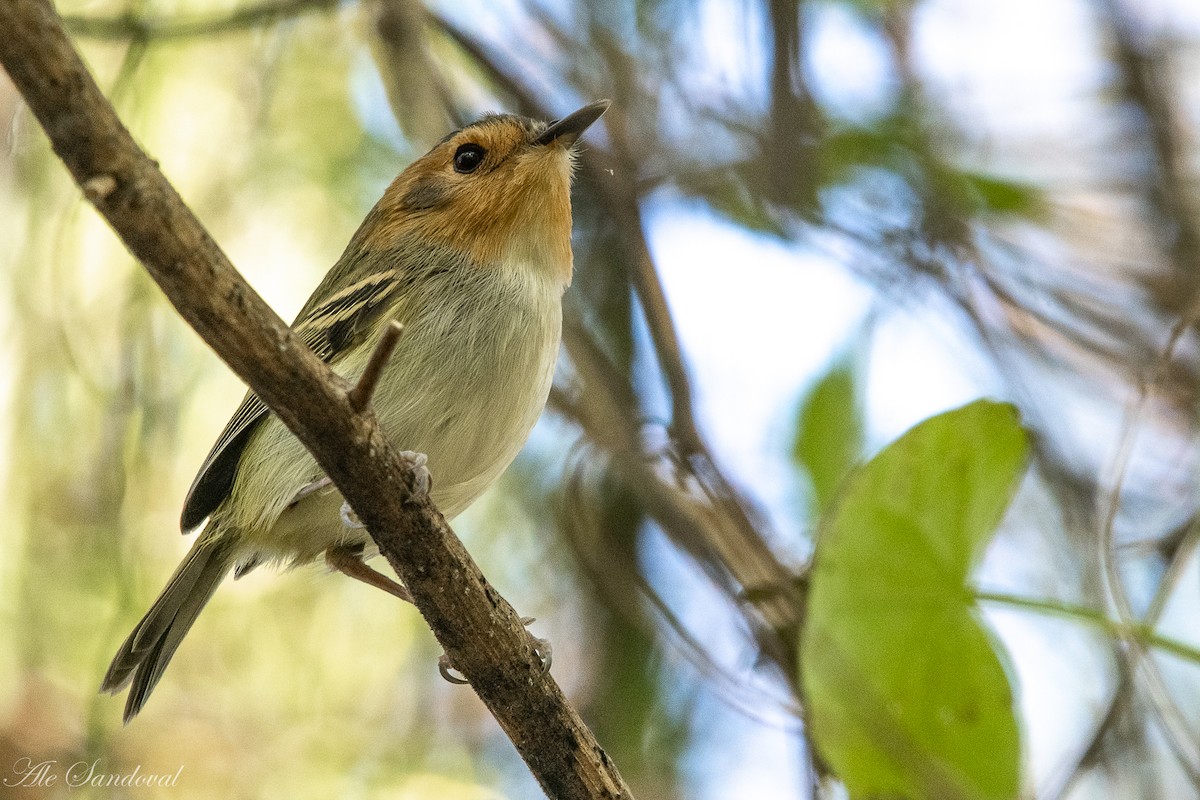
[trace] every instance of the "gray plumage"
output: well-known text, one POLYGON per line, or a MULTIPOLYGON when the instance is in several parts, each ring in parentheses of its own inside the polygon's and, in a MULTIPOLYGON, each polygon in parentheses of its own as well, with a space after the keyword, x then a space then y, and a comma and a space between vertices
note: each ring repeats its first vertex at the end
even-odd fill
POLYGON ((131 683, 123 717, 126 723, 139 712, 184 637, 232 565, 232 549, 227 542, 203 536, 195 544, 178 568, 157 600, 120 647, 101 685, 101 691, 115 694, 131 683))

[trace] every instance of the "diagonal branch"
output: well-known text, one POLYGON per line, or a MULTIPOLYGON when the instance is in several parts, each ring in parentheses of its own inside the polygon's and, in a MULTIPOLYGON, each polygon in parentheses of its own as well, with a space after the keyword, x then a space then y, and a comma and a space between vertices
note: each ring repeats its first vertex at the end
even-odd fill
POLYGON ((518 614, 489 584, 427 496, 408 500, 414 479, 370 412, 355 413, 346 382, 324 365, 245 282, 151 160, 135 143, 79 58, 48 0, 0 0, 0 60, 48 135, 55 150, 89 198, 191 326, 219 353, 311 451, 354 509, 405 584, 448 656, 491 710, 550 798, 632 798, 616 769, 542 665, 518 614))

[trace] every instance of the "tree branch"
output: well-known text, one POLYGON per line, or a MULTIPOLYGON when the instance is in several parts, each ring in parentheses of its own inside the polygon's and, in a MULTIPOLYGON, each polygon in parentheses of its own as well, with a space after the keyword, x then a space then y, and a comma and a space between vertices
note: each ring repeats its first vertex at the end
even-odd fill
POLYGON ((543 667, 518 614, 489 584, 427 496, 410 499, 413 479, 370 411, 355 413, 347 384, 316 357, 245 282, 153 163, 137 146, 81 62, 48 0, 0 0, 0 60, 50 138, 51 144, 82 189, 192 327, 238 373, 310 450, 349 502, 407 587, 447 654, 492 712, 551 798, 631 798, 616 769, 543 667))
POLYGON ((244 7, 223 15, 185 19, 158 19, 145 15, 130 13, 109 17, 77 16, 68 15, 62 19, 66 28, 77 35, 100 39, 166 40, 208 36, 260 26, 315 10, 330 10, 336 8, 339 0, 270 0, 259 4, 244 7))
POLYGON ((372 51, 394 115, 406 137, 420 149, 431 147, 451 128, 460 126, 469 120, 452 124, 453 92, 441 69, 429 51, 424 5, 418 0, 369 0, 363 5, 374 34, 370 39, 372 51))
POLYGON ((1153 166, 1142 178, 1142 189, 1151 209, 1163 221, 1162 232, 1171 264, 1188 290, 1182 302, 1185 308, 1200 281, 1200 221, 1191 195, 1187 148, 1180 134, 1183 124, 1166 76, 1165 52, 1151 44, 1149 34, 1138 30, 1138 21, 1116 0, 1100 0, 1101 20, 1111 38, 1114 61, 1119 70, 1122 92, 1134 105, 1144 129, 1147 150, 1153 157, 1153 166))

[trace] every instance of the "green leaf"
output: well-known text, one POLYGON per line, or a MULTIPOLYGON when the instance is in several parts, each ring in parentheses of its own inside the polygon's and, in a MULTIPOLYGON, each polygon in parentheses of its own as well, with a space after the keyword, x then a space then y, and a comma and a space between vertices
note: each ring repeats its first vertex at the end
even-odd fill
POLYGON ((838 360, 816 384, 802 403, 798 413, 796 436, 793 445, 793 458, 807 473, 814 495, 814 516, 825 513, 842 481, 859 459, 863 448, 863 420, 858 398, 853 360, 847 357, 838 360))
POLYGON ((958 174, 977 195, 982 208, 990 212, 1004 214, 1030 214, 1037 210, 1039 203, 1039 195, 1034 186, 983 174, 963 171, 958 174))
POLYGON ((898 133, 885 121, 871 127, 848 127, 830 132, 824 139, 819 153, 820 161, 819 166, 822 185, 833 185, 848 181, 855 171, 865 166, 891 165, 898 148, 903 144, 898 133))
POLYGON ((883 12, 894 6, 898 6, 905 0, 841 0, 843 3, 856 9, 865 15, 872 17, 876 17, 881 16, 883 12))
POLYGON ((811 734, 819 750, 855 798, 1012 798, 1018 795, 1020 743, 1011 690, 995 642, 977 619, 966 581, 1002 517, 1027 461, 1028 440, 1012 405, 979 401, 924 421, 889 446, 850 478, 824 524, 809 579, 808 611, 800 647, 800 666, 811 734))

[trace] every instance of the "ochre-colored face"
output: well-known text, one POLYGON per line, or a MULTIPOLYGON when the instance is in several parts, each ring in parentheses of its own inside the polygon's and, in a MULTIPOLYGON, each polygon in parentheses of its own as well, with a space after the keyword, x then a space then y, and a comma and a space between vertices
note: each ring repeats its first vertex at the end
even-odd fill
POLYGON ((415 234, 432 243, 465 251, 481 268, 497 268, 518 260, 528 267, 562 273, 569 280, 571 264, 570 236, 571 232, 570 188, 573 135, 542 143, 538 140, 547 125, 512 115, 489 116, 448 136, 405 170, 388 189, 380 205, 385 215, 383 227, 394 235, 415 234))

